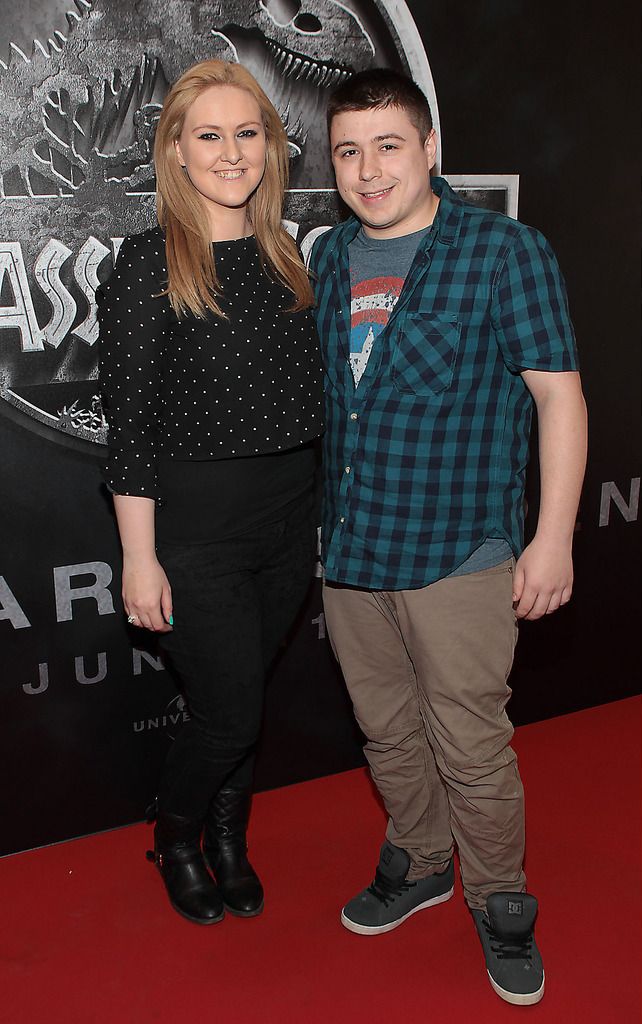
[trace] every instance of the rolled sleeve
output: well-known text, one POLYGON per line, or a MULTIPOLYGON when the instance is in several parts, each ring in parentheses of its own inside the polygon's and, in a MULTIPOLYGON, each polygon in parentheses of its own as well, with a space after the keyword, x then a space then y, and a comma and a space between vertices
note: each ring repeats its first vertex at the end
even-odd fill
POLYGON ((155 466, 162 406, 163 352, 168 321, 169 305, 166 297, 157 297, 164 286, 162 243, 159 238, 151 239, 143 235, 124 239, 112 276, 97 292, 100 333, 100 376, 102 404, 108 426, 108 457, 102 473, 106 483, 113 493, 148 497, 154 499, 161 498, 155 466))
POLYGON ((555 256, 546 239, 537 231, 522 225, 520 233, 512 240, 494 283, 491 310, 491 319, 505 364, 510 371, 516 373, 529 369, 558 372, 578 370, 578 359, 574 332, 569 313, 565 284, 555 256))

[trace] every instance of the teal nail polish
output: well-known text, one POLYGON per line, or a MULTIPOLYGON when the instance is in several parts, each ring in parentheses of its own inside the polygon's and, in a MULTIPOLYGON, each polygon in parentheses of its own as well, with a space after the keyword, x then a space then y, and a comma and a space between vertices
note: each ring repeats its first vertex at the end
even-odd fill
POLYGON ((169 624, 173 626, 173 615, 170 614, 168 622, 169 622, 169 624))

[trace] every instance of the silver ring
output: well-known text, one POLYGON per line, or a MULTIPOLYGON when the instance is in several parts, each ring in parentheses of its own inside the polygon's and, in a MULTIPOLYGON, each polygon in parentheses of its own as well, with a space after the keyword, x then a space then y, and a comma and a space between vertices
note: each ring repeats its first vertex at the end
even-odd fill
POLYGON ((127 617, 127 623, 131 625, 132 624, 136 621, 138 617, 134 614, 129 614, 127 617))

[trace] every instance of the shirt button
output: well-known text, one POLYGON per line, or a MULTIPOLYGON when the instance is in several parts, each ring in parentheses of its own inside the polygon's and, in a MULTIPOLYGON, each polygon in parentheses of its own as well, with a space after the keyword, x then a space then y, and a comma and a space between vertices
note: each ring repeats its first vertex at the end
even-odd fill
POLYGON ((350 415, 350 419, 355 422, 358 418, 358 414, 356 412, 352 412, 350 415))
POLYGON ((351 467, 350 466, 346 466, 345 469, 345 473, 348 474, 350 473, 351 469, 351 467))

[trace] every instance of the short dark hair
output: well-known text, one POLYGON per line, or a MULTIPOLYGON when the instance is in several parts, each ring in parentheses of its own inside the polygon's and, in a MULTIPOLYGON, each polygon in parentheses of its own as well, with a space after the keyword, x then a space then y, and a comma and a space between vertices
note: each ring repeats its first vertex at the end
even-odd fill
POLYGON ((414 81, 404 74, 389 68, 371 68, 354 74, 344 82, 330 95, 327 111, 328 131, 334 117, 345 112, 373 109, 384 109, 391 106, 405 110, 410 120, 417 129, 423 144, 434 126, 429 104, 424 94, 414 81))

